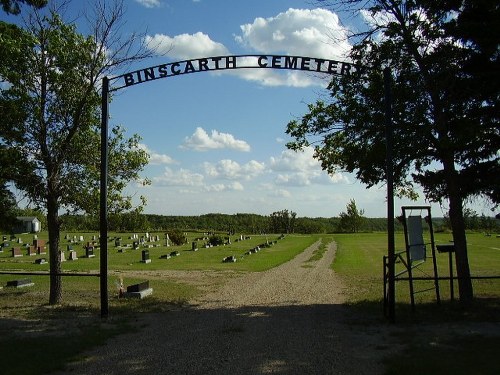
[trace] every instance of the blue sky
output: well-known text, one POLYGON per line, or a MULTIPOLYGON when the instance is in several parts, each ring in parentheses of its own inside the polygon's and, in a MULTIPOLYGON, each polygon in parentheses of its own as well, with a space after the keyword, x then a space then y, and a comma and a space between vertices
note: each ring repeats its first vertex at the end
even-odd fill
MULTIPOLYGON (((142 174, 153 182, 147 188, 132 183, 128 189, 133 195, 147 197, 146 213, 170 215, 195 215, 209 213, 256 213, 266 215, 278 210, 287 209, 297 212, 298 216, 321 217, 337 216, 352 198, 369 217, 386 217, 385 186, 378 186, 368 190, 351 175, 341 171, 330 177, 312 157, 312 149, 297 153, 287 150, 285 129, 289 121, 306 113, 308 104, 325 95, 326 79, 309 73, 258 69, 233 72, 202 72, 145 83, 119 91, 110 105, 110 125, 121 124, 129 134, 138 133, 142 138, 142 145, 151 155, 150 162, 142 174)), ((124 0, 127 9, 125 31, 147 31, 146 43, 155 47, 159 55, 135 65, 131 70, 187 59, 231 54, 265 54, 298 55, 343 60, 350 47, 345 37, 355 26, 352 19, 343 19, 329 10, 318 8, 313 1, 280 0, 231 1, 227 0, 124 0)), ((436 205, 432 215, 442 216, 443 211, 436 205)), ((396 200, 396 212, 407 202, 396 200)), ((85 2, 74 1, 72 7, 82 6, 85 2)), ((425 204, 423 198, 415 204, 425 204)))

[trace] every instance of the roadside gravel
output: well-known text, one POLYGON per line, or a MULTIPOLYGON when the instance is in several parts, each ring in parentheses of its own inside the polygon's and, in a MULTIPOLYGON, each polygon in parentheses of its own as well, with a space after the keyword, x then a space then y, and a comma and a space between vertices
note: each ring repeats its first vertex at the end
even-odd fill
POLYGON ((397 348, 388 344, 389 336, 385 325, 365 323, 370 317, 353 316, 351 310, 343 304, 345 287, 330 266, 335 256, 335 244, 331 243, 327 251, 319 261, 307 262, 320 243, 316 243, 287 263, 264 272, 244 274, 230 279, 218 288, 211 288, 202 296, 192 301, 189 306, 158 313, 141 315, 137 331, 113 338, 104 346, 84 354, 83 359, 68 365, 63 374, 107 375, 141 374, 382 374, 380 358, 397 348))

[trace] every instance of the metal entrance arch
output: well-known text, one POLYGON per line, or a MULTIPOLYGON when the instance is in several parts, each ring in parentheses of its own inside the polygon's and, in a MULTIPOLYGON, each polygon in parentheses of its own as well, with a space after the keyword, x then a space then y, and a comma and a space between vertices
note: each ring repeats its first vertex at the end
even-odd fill
MULTIPOLYGON (((199 72, 244 69, 267 69, 292 70, 341 76, 346 75, 352 75, 362 68, 351 63, 314 57, 281 55, 230 55, 226 56, 205 57, 162 64, 129 72, 118 76, 102 78, 101 127, 100 213, 100 276, 101 318, 107 318, 109 314, 108 293, 108 243, 107 238, 108 228, 107 185, 108 163, 108 129, 109 107, 109 94, 124 88, 155 80, 199 72)), ((386 167, 387 189, 388 259, 388 287, 389 319, 394 322, 395 289, 394 284, 394 246, 394 205, 392 153, 391 87, 391 72, 388 67, 384 71, 384 86, 386 130, 386 144, 387 162, 386 167)))

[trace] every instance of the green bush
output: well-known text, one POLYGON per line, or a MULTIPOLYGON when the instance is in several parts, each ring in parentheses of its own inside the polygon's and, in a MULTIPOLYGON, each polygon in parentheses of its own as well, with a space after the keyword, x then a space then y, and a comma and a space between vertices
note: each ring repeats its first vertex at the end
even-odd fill
POLYGON ((175 245, 181 245, 186 243, 187 241, 187 239, 185 235, 182 231, 178 230, 172 230, 168 232, 167 233, 167 234, 171 242, 175 245))

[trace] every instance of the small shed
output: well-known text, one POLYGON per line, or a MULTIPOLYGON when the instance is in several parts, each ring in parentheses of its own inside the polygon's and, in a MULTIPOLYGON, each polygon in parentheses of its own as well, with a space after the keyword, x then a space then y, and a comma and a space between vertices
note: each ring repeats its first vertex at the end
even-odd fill
POLYGON ((41 231, 41 224, 39 220, 35 217, 16 217, 17 221, 18 219, 18 224, 15 229, 15 232, 20 233, 37 233, 41 231))

